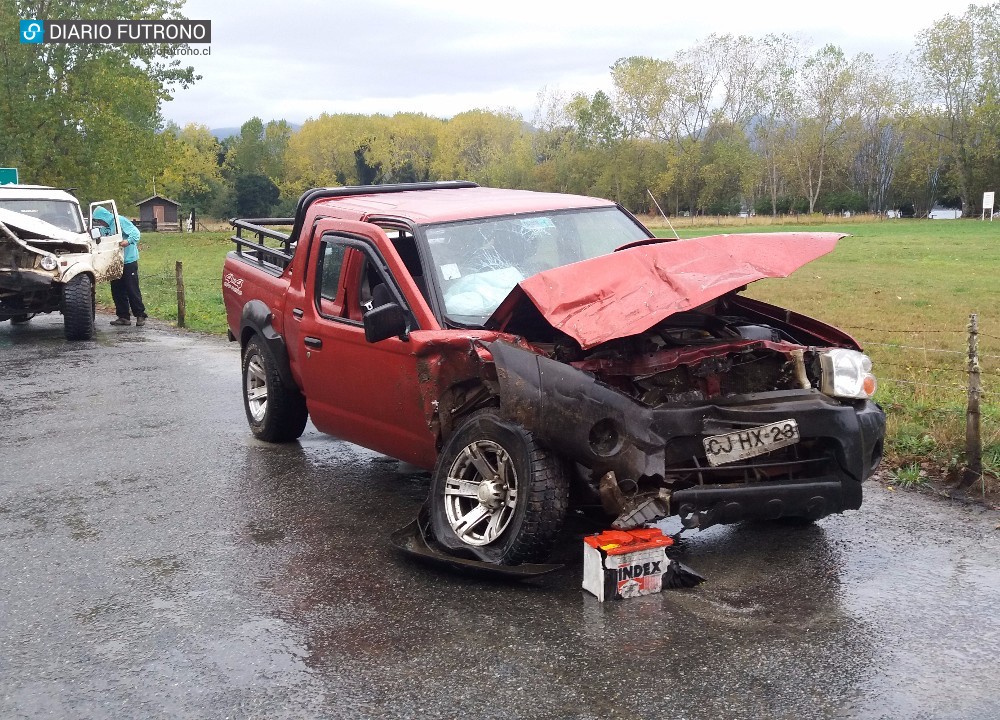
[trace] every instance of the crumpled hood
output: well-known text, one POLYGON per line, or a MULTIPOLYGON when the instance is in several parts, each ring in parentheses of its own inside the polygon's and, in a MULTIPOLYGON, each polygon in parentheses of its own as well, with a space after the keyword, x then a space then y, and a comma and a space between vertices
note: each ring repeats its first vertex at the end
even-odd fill
POLYGON ((485 324, 487 328, 519 334, 518 321, 533 306, 555 328, 573 338, 585 349, 619 338, 642 333, 673 314, 693 309, 751 282, 767 277, 786 277, 800 267, 829 252, 845 234, 792 232, 720 235, 630 247, 621 251, 538 273, 517 284, 485 324))
POLYGON ((76 233, 68 231, 34 217, 2 208, 0 208, 0 221, 6 225, 12 230, 18 230, 30 236, 21 238, 27 241, 42 240, 48 239, 88 246, 90 242, 88 234, 82 233, 76 233))

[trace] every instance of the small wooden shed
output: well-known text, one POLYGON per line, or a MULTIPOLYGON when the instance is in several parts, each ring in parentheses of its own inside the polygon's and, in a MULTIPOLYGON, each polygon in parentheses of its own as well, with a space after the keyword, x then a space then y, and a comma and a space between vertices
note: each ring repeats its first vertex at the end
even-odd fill
POLYGON ((140 211, 139 224, 140 230, 166 231, 180 231, 181 227, 178 219, 179 203, 175 201, 157 194, 136 203, 140 211))

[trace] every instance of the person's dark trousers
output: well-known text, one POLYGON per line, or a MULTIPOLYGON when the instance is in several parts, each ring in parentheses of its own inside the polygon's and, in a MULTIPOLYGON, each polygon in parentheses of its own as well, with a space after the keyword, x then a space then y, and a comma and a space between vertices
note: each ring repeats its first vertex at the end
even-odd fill
POLYGON ((138 318, 146 318, 146 312, 139 287, 138 272, 138 261, 124 264, 124 270, 121 279, 111 282, 111 290, 117 316, 126 319, 130 318, 130 310, 138 318))

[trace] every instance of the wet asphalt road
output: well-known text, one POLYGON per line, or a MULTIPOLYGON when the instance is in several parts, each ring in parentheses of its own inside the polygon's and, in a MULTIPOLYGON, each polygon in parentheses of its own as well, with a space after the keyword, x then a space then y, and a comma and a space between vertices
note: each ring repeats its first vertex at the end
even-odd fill
POLYGON ((581 591, 580 541, 569 533, 559 553, 571 565, 541 582, 512 585, 471 580, 416 565, 391 550, 388 533, 411 519, 427 490, 427 478, 383 457, 308 430, 301 443, 270 447, 249 435, 242 407, 237 348, 221 340, 154 327, 110 328, 100 316, 96 342, 65 343, 59 316, 46 316, 25 327, 0 326, 0 717, 396 718, 993 718, 1000 717, 1000 536, 997 513, 869 484, 863 509, 804 528, 749 526, 715 528, 693 536, 686 562, 709 578, 700 588, 602 605, 581 591))

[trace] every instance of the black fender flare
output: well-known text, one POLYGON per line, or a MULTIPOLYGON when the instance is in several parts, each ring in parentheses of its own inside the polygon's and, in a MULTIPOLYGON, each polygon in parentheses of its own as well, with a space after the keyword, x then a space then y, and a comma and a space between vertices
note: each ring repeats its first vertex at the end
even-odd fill
POLYGON ((289 387, 301 392, 291 373, 287 349, 283 337, 275 331, 272 324, 273 314, 268 306, 260 300, 252 300, 244 305, 241 315, 240 328, 240 335, 241 351, 245 350, 251 334, 260 337, 275 363, 278 372, 283 383, 289 387))

